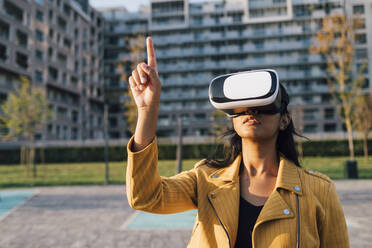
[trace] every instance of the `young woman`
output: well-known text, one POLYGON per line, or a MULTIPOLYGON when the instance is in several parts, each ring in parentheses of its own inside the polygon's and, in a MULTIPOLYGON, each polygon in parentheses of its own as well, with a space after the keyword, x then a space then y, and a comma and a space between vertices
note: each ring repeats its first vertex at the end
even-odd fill
POLYGON ((188 247, 258 247, 349 247, 349 243, 344 214, 333 183, 328 177, 300 167, 294 145, 293 137, 294 127, 287 109, 289 99, 283 86, 281 86, 281 112, 273 114, 258 113, 254 108, 239 108, 234 110, 233 128, 230 132, 230 147, 225 152, 225 161, 203 160, 196 164, 193 169, 169 178, 160 177, 157 170, 158 158, 157 146, 155 134, 161 89, 161 84, 158 76, 155 53, 151 38, 147 38, 148 64, 140 63, 132 73, 129 82, 138 110, 138 119, 135 133, 128 143, 128 164, 126 178, 129 205, 135 209, 156 213, 172 213, 195 209, 199 209, 188 247))

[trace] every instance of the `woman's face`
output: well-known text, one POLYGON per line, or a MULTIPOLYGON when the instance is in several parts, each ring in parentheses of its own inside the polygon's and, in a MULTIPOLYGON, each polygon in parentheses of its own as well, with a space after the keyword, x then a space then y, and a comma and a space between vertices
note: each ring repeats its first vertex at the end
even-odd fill
MULTIPOLYGON (((233 118, 233 126, 238 135, 243 139, 249 139, 257 141, 276 139, 278 133, 280 129, 284 130, 289 122, 289 116, 285 115, 281 116, 278 112, 277 114, 249 114, 243 115, 233 118)), ((238 108, 234 110, 234 113, 237 113, 249 110, 249 108, 238 108)))

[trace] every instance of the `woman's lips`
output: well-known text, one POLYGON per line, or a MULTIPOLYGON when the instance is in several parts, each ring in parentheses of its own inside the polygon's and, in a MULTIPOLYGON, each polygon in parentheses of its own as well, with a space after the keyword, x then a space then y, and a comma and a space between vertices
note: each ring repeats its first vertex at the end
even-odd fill
POLYGON ((258 124, 260 123, 256 118, 252 117, 246 117, 245 119, 244 117, 243 124, 247 124, 252 125, 258 124))

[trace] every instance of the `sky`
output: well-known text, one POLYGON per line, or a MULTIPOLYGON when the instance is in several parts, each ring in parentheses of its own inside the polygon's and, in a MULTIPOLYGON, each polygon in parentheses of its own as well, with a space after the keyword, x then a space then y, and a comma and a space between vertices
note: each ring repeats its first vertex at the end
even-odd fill
MULTIPOLYGON (((89 0, 90 4, 94 7, 96 8, 105 7, 126 7, 130 12, 137 11, 140 5, 147 5, 149 4, 149 0, 89 0)), ((190 0, 190 2, 200 2, 205 1, 207 0, 190 0)), ((215 1, 217 0, 213 0, 211 1, 215 1)))

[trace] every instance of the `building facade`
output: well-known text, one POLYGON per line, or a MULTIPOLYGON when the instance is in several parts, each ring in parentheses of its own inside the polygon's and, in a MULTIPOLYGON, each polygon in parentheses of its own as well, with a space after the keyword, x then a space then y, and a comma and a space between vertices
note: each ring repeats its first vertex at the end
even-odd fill
POLYGON ((103 34, 104 20, 99 12, 90 7, 87 0, 0 0, 0 102, 6 101, 8 93, 18 87, 20 76, 26 76, 30 81, 32 85, 38 85, 45 88, 52 108, 55 114, 53 122, 48 124, 42 132, 37 135, 37 140, 79 140, 103 138, 103 113, 104 105, 103 82, 103 34))
MULTIPOLYGON (((162 92, 157 135, 162 136, 177 136, 177 119, 180 115, 183 120, 183 133, 187 136, 206 136, 212 133, 213 109, 208 100, 208 83, 215 77, 222 74, 262 68, 272 68, 277 70, 281 81, 286 87, 291 97, 290 109, 299 106, 304 110, 301 116, 304 134, 342 134, 345 129, 336 108, 332 103, 325 74, 326 66, 325 60, 321 55, 308 53, 310 45, 315 42, 316 33, 321 26, 321 19, 327 15, 336 12, 342 13, 346 11, 349 16, 360 14, 366 25, 356 32, 356 67, 360 68, 362 64, 367 62, 365 88, 370 91, 371 65, 368 61, 371 47, 371 29, 371 0, 346 1, 342 0, 234 0, 194 3, 187 0, 151 0, 149 9, 136 13, 127 13, 119 9, 102 11, 106 19, 105 36, 105 81, 118 90, 125 91, 127 83, 115 75, 115 62, 122 56, 128 56, 128 46, 125 42, 126 38, 134 33, 152 36, 156 47, 159 75, 162 82, 162 92)), ((117 132, 114 137, 119 138, 126 134, 117 132)))

